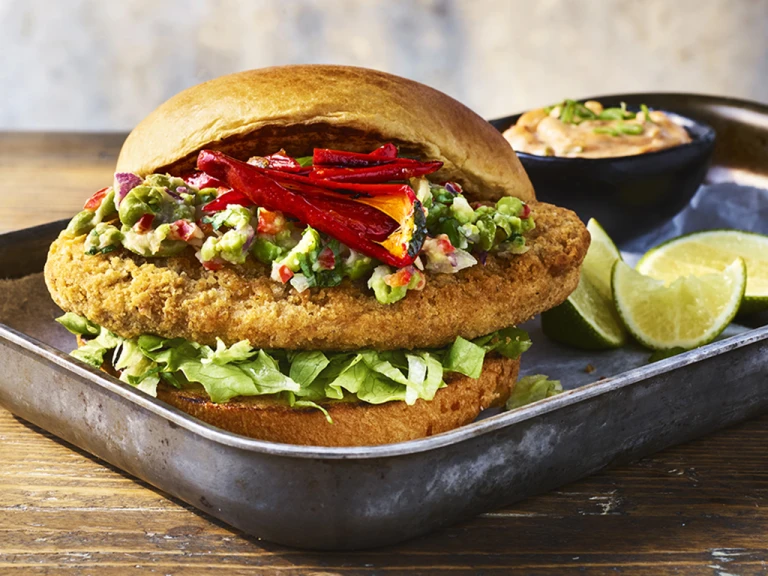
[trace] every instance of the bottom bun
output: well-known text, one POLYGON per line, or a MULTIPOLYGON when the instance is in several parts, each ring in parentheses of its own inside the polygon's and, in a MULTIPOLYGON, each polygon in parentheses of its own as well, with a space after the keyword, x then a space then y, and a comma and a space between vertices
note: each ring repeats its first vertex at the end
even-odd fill
POLYGON ((203 421, 228 431, 262 440, 292 444, 322 446, 353 446, 376 445, 405 441, 441 433, 472 422, 484 408, 502 405, 510 395, 518 375, 519 361, 496 356, 486 358, 480 378, 474 379, 454 373, 447 374, 445 379, 448 386, 439 390, 432 401, 417 400, 414 406, 398 401, 375 405, 359 402, 330 402, 324 405, 334 422, 330 424, 318 409, 295 408, 261 397, 241 397, 222 404, 213 403, 202 389, 179 390, 161 383, 158 388, 158 398, 203 421))

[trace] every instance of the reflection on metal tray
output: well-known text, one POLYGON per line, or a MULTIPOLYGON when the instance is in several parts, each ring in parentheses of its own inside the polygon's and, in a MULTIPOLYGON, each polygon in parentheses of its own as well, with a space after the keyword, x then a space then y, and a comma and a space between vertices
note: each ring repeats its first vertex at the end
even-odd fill
MULTIPOLYGON (((531 327, 536 344, 527 359, 527 371, 547 371, 548 361, 557 360, 569 391, 554 398, 511 412, 494 415, 454 431, 421 440, 370 448, 315 448, 261 442, 220 431, 67 357, 72 342, 52 320, 56 309, 46 298, 40 275, 27 279, 28 299, 19 315, 0 297, 0 338, 0 406, 249 534, 288 545, 327 549, 374 547, 403 540, 559 486, 616 463, 627 461, 768 411, 768 327, 740 331, 708 346, 650 365, 644 364, 645 352, 629 350, 635 360, 595 364, 598 370, 588 375, 583 369, 596 355, 561 350, 538 334, 535 322, 531 327)), ((65 223, 61 222, 0 236, 0 277, 19 277, 41 272, 47 246, 65 223)), ((709 109, 720 111, 719 121, 706 120, 723 131, 740 130, 739 102, 710 98, 709 109)), ((768 111, 750 103, 742 106, 762 121, 763 136, 768 135, 768 111)), ((728 154, 721 150, 715 169, 728 171, 728 154)), ((763 166, 768 166, 768 151, 762 146, 763 166)), ((733 168, 740 171, 743 166, 735 156, 733 168)))

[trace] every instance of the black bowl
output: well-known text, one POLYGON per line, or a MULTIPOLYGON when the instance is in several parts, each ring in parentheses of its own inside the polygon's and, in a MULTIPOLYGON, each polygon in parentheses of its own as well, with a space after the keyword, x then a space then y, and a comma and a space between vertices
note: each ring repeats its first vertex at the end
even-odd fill
MULTIPOLYGON (((572 209, 586 222, 591 217, 596 218, 615 242, 619 243, 636 237, 664 223, 686 206, 704 180, 715 143, 715 132, 710 126, 667 110, 662 110, 674 121, 684 127, 692 138, 692 142, 659 151, 637 155, 595 159, 541 156, 520 152, 516 152, 533 184, 538 199, 572 209)), ((490 121, 501 132, 514 125, 521 114, 490 121)), ((620 105, 614 97, 595 97, 607 107, 620 105)), ((631 104, 631 94, 621 98, 630 101, 629 110, 639 110, 631 104)), ((653 101, 647 101, 648 106, 654 110, 653 101)))

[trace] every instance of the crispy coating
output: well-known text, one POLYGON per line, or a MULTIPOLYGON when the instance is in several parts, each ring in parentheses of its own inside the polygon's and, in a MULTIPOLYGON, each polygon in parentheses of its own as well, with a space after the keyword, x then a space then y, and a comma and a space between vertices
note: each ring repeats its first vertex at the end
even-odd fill
POLYGON ((256 262, 215 271, 205 271, 190 251, 179 257, 164 259, 145 259, 122 250, 107 255, 87 256, 83 250, 84 238, 58 239, 52 244, 45 268, 45 279, 54 301, 64 310, 78 313, 126 338, 150 332, 166 337, 181 337, 201 343, 214 344, 217 336, 229 344, 245 339, 258 348, 349 350, 365 348, 400 349, 443 347, 459 336, 474 338, 527 320, 536 314, 562 302, 577 286, 580 266, 589 245, 589 234, 574 212, 544 203, 532 203, 536 227, 528 236, 529 252, 506 259, 489 255, 485 266, 479 264, 455 274, 431 274, 423 291, 410 291, 404 299, 392 305, 380 305, 365 284, 347 281, 336 287, 310 289, 301 294, 270 279, 268 268, 256 262))

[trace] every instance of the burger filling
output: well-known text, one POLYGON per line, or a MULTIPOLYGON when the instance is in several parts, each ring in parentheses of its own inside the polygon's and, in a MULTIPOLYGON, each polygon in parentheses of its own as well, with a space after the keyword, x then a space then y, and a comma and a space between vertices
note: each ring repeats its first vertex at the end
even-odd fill
POLYGON ((291 406, 320 409, 330 419, 323 405, 329 401, 356 401, 377 404, 393 401, 404 401, 411 406, 419 399, 432 400, 439 389, 446 386, 444 374, 453 372, 473 378, 480 377, 486 354, 496 354, 515 359, 532 345, 525 331, 512 327, 472 340, 459 337, 449 346, 439 350, 334 352, 269 350, 253 349, 246 340, 227 346, 219 339, 215 348, 179 338, 169 339, 147 334, 133 339, 122 338, 74 313, 67 313, 57 321, 82 339, 83 345, 72 352, 73 356, 97 368, 107 365, 119 372, 121 380, 155 397, 160 382, 180 389, 201 386, 213 402, 222 403, 236 397, 260 396, 271 397, 291 406))
POLYGON ((198 160, 199 171, 180 177, 157 173, 144 178, 128 173, 116 173, 114 186, 97 191, 69 224, 63 235, 70 237, 85 236, 84 249, 90 255, 106 254, 121 248, 147 258, 176 256, 191 247, 204 268, 211 270, 244 264, 250 258, 269 266, 270 278, 301 292, 313 287, 334 287, 346 279, 365 282, 380 303, 389 304, 404 298, 408 290, 422 290, 430 273, 451 274, 483 262, 489 252, 508 258, 527 251, 525 234, 535 227, 529 206, 517 198, 505 197, 494 203, 469 203, 456 182, 433 183, 425 177, 439 170, 443 163, 399 157, 396 147, 389 144, 366 154, 316 148, 312 157, 292 158, 281 151, 266 157, 253 157, 246 163, 217 152, 201 151, 198 160))

